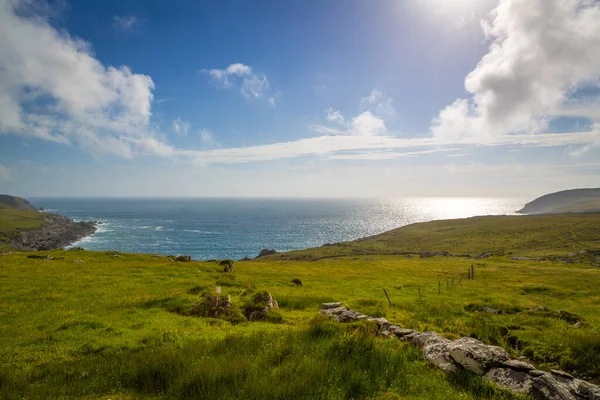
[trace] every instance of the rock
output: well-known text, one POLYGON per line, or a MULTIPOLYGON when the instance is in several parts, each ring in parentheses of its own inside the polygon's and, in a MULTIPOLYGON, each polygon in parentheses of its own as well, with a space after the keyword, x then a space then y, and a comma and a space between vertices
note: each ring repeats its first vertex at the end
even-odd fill
POLYGON ((575 328, 580 328, 582 324, 581 322, 577 322, 572 326, 575 328))
POLYGON ((491 257, 493 254, 491 252, 487 251, 476 256, 475 259, 483 259, 491 257))
POLYGON ((498 314, 498 311, 489 307, 482 307, 478 309, 477 312, 482 312, 494 314, 498 314))
POLYGON ((174 258, 174 261, 181 262, 190 262, 191 260, 191 256, 179 255, 174 258))
POLYGON ((349 310, 345 307, 336 307, 338 308, 333 308, 325 309, 321 310, 321 314, 332 316, 336 315, 340 315, 343 312, 349 310))
POLYGON ((528 372, 536 369, 535 368, 534 366, 526 362, 519 360, 513 359, 502 363, 502 367, 507 368, 518 371, 528 372))
POLYGON ((544 375, 547 372, 535 369, 533 370, 528 371, 529 375, 536 377, 544 375))
POLYGON ((259 254, 256 258, 260 258, 261 257, 270 255, 278 253, 277 252, 277 251, 273 249, 262 249, 259 254))
POLYGON ((86 261, 79 259, 74 259, 70 262, 77 263, 83 263, 86 261))
POLYGON ((531 395, 533 392, 533 378, 525 372, 502 368, 492 368, 485 374, 485 378, 514 393, 520 394, 531 395))
POLYGON ((446 344, 450 342, 450 340, 444 338, 435 332, 423 332, 419 333, 411 338, 411 341, 415 347, 421 349, 427 346, 432 345, 438 343, 446 343, 446 344))
POLYGON ((239 261, 251 261, 251 257, 250 259, 247 254, 246 256, 240 259, 239 261))
POLYGON ((334 317, 334 319, 338 320, 340 322, 352 322, 365 319, 368 317, 365 315, 355 311, 351 310, 347 310, 345 311, 344 311, 340 314, 334 317))
POLYGON ((588 399, 593 400, 600 400, 600 387, 599 387, 588 382, 583 381, 576 378, 573 383, 579 393, 583 395, 587 396, 588 399))
POLYGON ((456 371, 457 367, 454 362, 448 351, 448 345, 450 341, 444 342, 438 342, 431 344, 426 345, 423 349, 424 355, 427 360, 431 363, 435 365, 443 371, 447 373, 452 373, 456 371))
POLYGON ((388 330, 389 330, 395 334, 398 338, 402 339, 408 335, 416 333, 418 333, 417 331, 410 329, 406 329, 398 327, 394 327, 396 328, 388 328, 388 330))
POLYGON ((532 390, 535 395, 551 400, 573 400, 577 398, 569 391, 569 382, 564 378, 554 376, 548 373, 544 373, 543 375, 533 378, 533 388, 532 390))
POLYGON ((331 302, 327 303, 322 303, 322 308, 324 309, 328 309, 337 308, 341 307, 342 302, 331 302))
POLYGON ((497 346, 487 345, 474 338, 465 337, 453 342, 448 345, 449 352, 455 362, 467 369, 477 374, 482 375, 486 373, 490 368, 500 366, 505 362, 510 360, 510 355, 502 348, 497 346))
POLYGON ((573 379, 575 378, 571 375, 565 372, 557 370, 553 370, 552 368, 551 373, 552 374, 561 377, 569 379, 573 379))

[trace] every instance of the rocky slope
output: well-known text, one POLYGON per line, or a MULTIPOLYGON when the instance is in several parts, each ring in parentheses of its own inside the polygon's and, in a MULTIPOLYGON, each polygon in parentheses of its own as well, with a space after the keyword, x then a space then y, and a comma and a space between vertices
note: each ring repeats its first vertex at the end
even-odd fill
POLYGON ((28 230, 19 230, 15 231, 9 236, 12 246, 18 250, 25 251, 48 250, 64 247, 92 234, 96 231, 96 222, 92 221, 88 222, 76 222, 64 216, 53 214, 48 214, 40 228, 28 230))
POLYGON ((567 190, 553 193, 542 196, 526 204, 518 213, 527 214, 557 213, 574 212, 583 212, 600 211, 600 188, 592 188, 590 189, 579 189, 567 190))

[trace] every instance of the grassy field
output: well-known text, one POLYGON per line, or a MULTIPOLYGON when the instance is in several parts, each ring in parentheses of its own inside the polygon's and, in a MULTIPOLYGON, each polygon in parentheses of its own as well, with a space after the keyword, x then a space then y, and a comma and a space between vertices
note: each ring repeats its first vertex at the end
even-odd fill
MULTIPOLYGON (((600 269, 587 262, 569 264, 560 262, 511 260, 509 255, 477 260, 453 257, 420 258, 386 254, 338 256, 314 261, 265 259, 235 263, 235 274, 224 273, 217 262, 176 262, 151 255, 58 250, 38 253, 11 253, 0 257, 0 398, 88 398, 93 399, 158 398, 321 398, 438 399, 515 398, 466 373, 448 377, 426 364, 420 352, 395 340, 375 337, 373 325, 340 325, 317 318, 321 302, 335 300, 372 316, 382 316, 404 327, 436 331, 449 338, 472 336, 504 347, 514 355, 527 355, 540 369, 559 368, 596 382, 600 381, 600 269), (247 291, 267 290, 279 301, 281 321, 231 323, 221 319, 192 316, 200 299, 191 289, 219 287, 231 296, 234 304, 242 305, 247 291), (467 280, 464 276, 472 263, 475 268, 475 280, 467 280), (482 307, 489 307, 507 314, 477 312, 482 307), (65 259, 44 260, 30 255, 46 255, 65 259), (386 288, 394 305, 389 306, 382 290, 386 288), (295 279, 302 280, 302 287, 291 282, 295 279)), ((568 251, 597 248, 598 218, 592 215, 589 221, 557 218, 554 224, 562 229, 568 251), (583 231, 589 232, 587 239, 578 237, 583 231)), ((557 229, 538 230, 537 226, 521 226, 522 231, 537 232, 539 254, 555 250, 557 229)), ((478 245, 465 243, 462 252, 468 246, 479 253, 478 245)), ((485 237, 488 226, 483 224, 480 233, 485 237)), ((515 240, 501 247, 517 246, 515 240)), ((507 227, 502 237, 509 237, 507 227)), ((456 221, 437 224, 460 224, 456 221)))

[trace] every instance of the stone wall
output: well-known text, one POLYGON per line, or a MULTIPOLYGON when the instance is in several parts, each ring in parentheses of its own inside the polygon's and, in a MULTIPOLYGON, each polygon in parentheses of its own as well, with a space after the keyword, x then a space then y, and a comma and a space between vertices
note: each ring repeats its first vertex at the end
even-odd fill
POLYGON ((421 332, 411 329, 407 329, 390 323, 384 318, 376 318, 342 307, 341 303, 324 303, 321 313, 339 322, 351 322, 364 320, 378 321, 381 335, 412 343, 416 347, 422 350, 426 359, 431 363, 446 372, 451 373, 461 368, 468 370, 481 376, 514 393, 530 395, 534 397, 555 400, 578 400, 583 399, 600 400, 600 387, 576 378, 564 372, 553 370, 549 372, 538 370, 531 364, 523 359, 512 359, 509 353, 501 347, 484 344, 477 339, 466 337, 453 341, 442 337, 434 332, 421 332))

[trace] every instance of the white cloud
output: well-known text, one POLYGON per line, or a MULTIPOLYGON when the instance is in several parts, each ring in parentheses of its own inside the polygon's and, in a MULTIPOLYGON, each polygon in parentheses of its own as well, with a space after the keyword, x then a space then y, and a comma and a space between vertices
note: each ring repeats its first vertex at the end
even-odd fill
POLYGON ((182 136, 186 136, 188 133, 190 126, 189 122, 184 121, 180 118, 178 118, 172 122, 172 128, 175 134, 182 136))
MULTIPOLYGON (((269 88, 269 82, 265 74, 254 72, 251 67, 240 63, 230 64, 226 69, 214 69, 208 70, 204 69, 199 72, 209 75, 216 81, 228 88, 234 85, 239 85, 241 93, 248 99, 253 98, 258 99, 265 98, 267 92, 269 88)), ((275 106, 275 97, 271 96, 266 99, 271 105, 275 106)))
POLYGON ((366 109, 371 109, 377 113, 383 115, 391 115, 395 114, 395 110, 393 106, 393 99, 386 94, 378 90, 374 89, 369 95, 361 99, 361 108, 366 109))
POLYGON ((181 157, 193 160, 203 164, 218 163, 232 164, 289 159, 310 156, 318 156, 328 159, 334 159, 342 153, 347 152, 346 159, 363 159, 368 158, 375 159, 404 157, 403 153, 413 156, 419 154, 446 151, 464 146, 496 147, 501 146, 560 147, 571 145, 584 145, 595 142, 598 133, 591 131, 559 134, 545 134, 533 135, 525 134, 497 136, 484 143, 480 143, 477 138, 463 138, 459 140, 442 140, 435 138, 402 138, 389 136, 351 135, 322 136, 294 141, 257 146, 218 149, 210 150, 178 150, 175 154, 181 157), (380 157, 360 155, 367 152, 379 152, 380 157), (394 156, 381 151, 393 152, 398 153, 394 156))
POLYGON ((118 67, 104 66, 94 57, 89 44, 62 31, 57 31, 41 16, 26 18, 18 10, 23 4, 32 5, 24 0, 0 0, 0 133, 12 133, 27 137, 34 137, 59 143, 77 145, 94 154, 113 154, 124 157, 130 157, 140 150, 146 151, 150 142, 158 141, 149 126, 153 96, 154 83, 149 76, 134 73, 126 66, 118 67))
POLYGON ((327 119, 338 124, 343 126, 343 129, 334 128, 318 124, 308 126, 311 130, 322 134, 339 135, 372 136, 383 135, 388 132, 383 119, 375 115, 369 111, 364 112, 353 118, 349 121, 346 121, 339 111, 334 111, 330 108, 325 110, 327 114, 327 119))
POLYGON ((139 27, 140 21, 136 16, 132 15, 127 15, 125 16, 113 16, 113 20, 112 24, 115 29, 125 31, 133 31, 139 27))
POLYGON ((546 128, 548 120, 562 109, 576 88, 587 85, 597 80, 600 75, 600 2, 587 0, 501 0, 499 4, 481 24, 490 43, 489 51, 480 61, 477 66, 465 79, 465 87, 472 96, 468 99, 458 99, 440 112, 439 116, 434 119, 431 130, 436 138, 480 137, 482 141, 494 136, 512 133, 536 133, 546 128))
POLYGON ((0 182, 5 182, 10 181, 11 177, 11 169, 10 169, 2 164, 0 164, 0 182))
POLYGON ((353 135, 362 136, 374 136, 386 134, 387 130, 385 124, 382 118, 376 116, 369 111, 363 113, 352 119, 349 130, 353 135))
POLYGON ((330 106, 329 108, 325 110, 327 114, 327 120, 331 122, 335 122, 341 124, 345 123, 344 122, 344 118, 339 110, 335 110, 335 112, 330 106))

